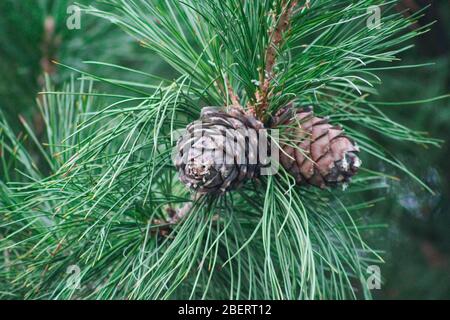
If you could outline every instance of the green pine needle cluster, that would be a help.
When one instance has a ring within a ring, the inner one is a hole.
[[[22,118],[23,134],[17,135],[6,122],[4,114],[0,114],[0,296],[4,298],[53,299],[341,299],[372,298],[367,284],[367,266],[383,264],[382,254],[367,245],[365,234],[384,226],[371,223],[368,214],[379,199],[370,198],[374,190],[386,188],[386,179],[395,179],[366,166],[346,190],[323,190],[296,187],[292,177],[285,172],[248,182],[241,190],[218,197],[209,196],[196,200],[188,216],[163,236],[160,231],[170,208],[177,208],[192,201],[189,192],[179,181],[171,159],[177,131],[197,119],[203,106],[232,104],[224,89],[229,82],[244,106],[255,101],[274,18],[291,0],[244,1],[240,0],[105,0],[84,8],[84,13],[108,20],[124,30],[170,66],[176,76],[168,78],[108,62],[87,61],[83,69],[62,61],[60,68],[77,75],[55,90],[49,78],[37,102],[45,129],[41,135],[36,134],[30,121]],[[381,81],[376,72],[390,68],[402,68],[397,55],[411,47],[409,40],[427,30],[410,28],[417,16],[407,19],[394,9],[395,1],[364,0],[358,1],[313,0],[299,3],[282,46],[278,48],[269,113],[273,114],[293,99],[300,106],[314,105],[317,114],[330,117],[332,123],[341,124],[362,149],[363,161],[371,157],[402,170],[422,184],[391,152],[375,142],[380,135],[412,144],[437,146],[440,142],[391,120],[382,110],[393,105],[371,102]],[[382,28],[367,28],[368,8],[371,4],[382,7]],[[79,285],[73,286],[72,266],[79,268]],[[83,71],[94,64],[102,74]]]

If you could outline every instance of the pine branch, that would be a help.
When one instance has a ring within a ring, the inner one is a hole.
[[[228,79],[228,78],[225,77],[226,85],[227,85],[228,95],[230,98],[232,103],[232,107],[235,108],[242,110],[243,110],[243,108],[240,102],[240,100],[237,94],[235,94],[231,85]]]
[[[288,32],[290,25],[292,16],[299,1],[291,1],[283,0],[281,3],[281,11],[278,16],[274,13],[272,13],[273,27],[269,30],[270,34],[269,43],[265,55],[265,68],[261,69],[259,82],[260,82],[259,90],[256,94],[256,101],[254,106],[250,106],[253,113],[260,119],[266,119],[267,115],[266,114],[271,93],[270,85],[274,77],[273,70],[276,63],[276,59],[283,41],[286,32]]]
[[[291,1],[283,0],[281,3],[281,11],[278,16],[273,12],[271,13],[272,21],[272,26],[269,31],[270,34],[269,41],[265,54],[265,69],[260,68],[259,83],[260,83],[259,88],[255,95],[256,99],[255,103],[249,105],[249,108],[253,114],[264,121],[267,120],[267,109],[269,105],[269,101],[273,93],[271,85],[275,77],[274,70],[280,50],[291,25],[291,19],[293,15],[305,9],[310,9],[310,1],[306,0],[304,5],[297,7],[300,1]]]
[[[239,191],[194,201],[179,181],[170,158],[175,140],[174,131],[196,120],[203,105],[221,105],[230,99],[232,107],[252,104],[256,92],[261,92],[257,112],[272,113],[294,100],[300,106],[315,104],[317,113],[343,125],[349,135],[359,142],[366,156],[381,160],[414,176],[409,169],[374,142],[379,133],[401,141],[435,145],[439,142],[393,121],[368,96],[376,92],[378,66],[369,64],[392,62],[408,45],[402,45],[421,31],[408,31],[409,21],[398,15],[384,15],[382,30],[363,28],[365,7],[378,1],[314,1],[307,10],[291,6],[297,1],[225,1],[107,0],[108,8],[86,8],[89,13],[108,19],[122,27],[172,66],[178,75],[174,82],[172,74],[165,79],[132,68],[99,62],[86,64],[101,67],[101,74],[74,67],[64,67],[81,75],[81,82],[73,81],[58,91],[48,86],[39,103],[45,125],[45,138],[37,137],[25,118],[23,129],[30,142],[19,139],[1,115],[0,129],[1,171],[8,172],[0,182],[0,252],[8,252],[8,260],[0,255],[0,283],[15,296],[36,299],[327,299],[371,298],[364,281],[367,264],[383,263],[379,253],[367,245],[363,231],[378,228],[366,222],[368,212],[379,199],[367,198],[367,194],[387,187],[385,180],[395,178],[368,170],[357,177],[347,191],[297,188],[292,176],[283,170],[274,176],[262,177],[258,183],[246,182]],[[78,290],[66,285],[67,267],[75,264],[82,269],[82,287]],[[39,163],[29,147],[41,154]],[[269,20],[268,12],[280,12]],[[111,76],[109,68],[120,73]],[[257,86],[254,80],[262,76]]]
[[[65,82],[70,80],[71,72],[62,68],[57,69],[52,60],[57,59],[65,63],[80,67],[83,60],[98,59],[113,63],[129,61],[132,56],[132,66],[141,65],[143,56],[136,49],[137,45],[127,36],[117,32],[115,27],[98,19],[95,20],[86,15],[82,17],[82,30],[69,30],[66,23],[68,17],[67,8],[73,4],[73,0],[42,0],[37,2],[33,0],[3,0],[0,5],[0,11],[4,13],[0,22],[0,35],[3,45],[0,51],[0,71],[2,78],[0,82],[0,104],[9,120],[13,124],[19,125],[15,113],[19,112],[27,116],[35,113],[33,106],[38,93],[45,84],[45,73],[50,75],[55,84],[61,85]],[[110,76],[118,75],[113,69],[101,70]],[[80,0],[79,3],[91,3],[91,0]],[[100,69],[92,65],[91,71]],[[39,123],[39,119],[32,122]]]

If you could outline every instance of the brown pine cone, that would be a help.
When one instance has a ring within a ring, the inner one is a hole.
[[[332,187],[349,182],[360,166],[361,162],[357,155],[359,150],[356,144],[348,137],[344,133],[341,127],[329,125],[328,119],[314,116],[312,108],[302,109],[296,109],[291,106],[280,110],[272,121],[272,126],[280,128],[280,145],[282,150],[280,154],[280,163],[295,179],[298,185],[313,185],[321,188]]]
[[[199,193],[223,193],[237,187],[246,180],[258,175],[260,169],[257,158],[258,144],[258,135],[253,134],[259,129],[263,129],[263,124],[251,115],[246,114],[239,109],[233,108],[228,112],[212,107],[207,107],[202,110],[201,119],[188,125],[185,133],[177,143],[175,165],[179,172],[179,178],[185,185]]]

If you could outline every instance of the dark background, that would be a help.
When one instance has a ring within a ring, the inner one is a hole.
[[[395,152],[406,165],[435,191],[434,195],[429,194],[409,179],[398,173],[402,181],[390,185],[388,200],[377,206],[376,214],[380,216],[380,221],[388,221],[389,229],[384,238],[378,240],[378,245],[386,250],[386,264],[380,268],[385,282],[376,297],[386,299],[450,299],[450,144],[450,106],[449,99],[429,103],[420,104],[404,107],[395,107],[387,113],[400,122],[414,129],[429,132],[430,136],[445,140],[441,148],[426,148],[416,145],[401,143],[397,144],[390,140],[386,140],[390,150]],[[415,48],[402,55],[402,64],[419,64],[434,61],[434,66],[424,68],[388,71],[381,75],[384,84],[380,87],[380,101],[414,101],[450,93],[450,83],[450,1],[446,0],[436,1],[404,0],[400,9],[409,8],[414,11],[432,5],[424,12],[425,16],[419,20],[419,25],[425,25],[434,22],[429,32],[416,39]]]

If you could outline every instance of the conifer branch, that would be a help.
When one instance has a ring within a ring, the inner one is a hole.
[[[350,192],[344,193],[294,187],[292,176],[282,167],[278,175],[261,177],[257,184],[244,183],[239,191],[201,201],[185,199],[185,190],[174,181],[176,175],[169,158],[173,147],[172,131],[198,119],[198,111],[204,103],[221,104],[225,101],[235,108],[245,102],[261,117],[266,117],[268,109],[301,96],[305,104],[317,99],[320,103],[320,115],[330,115],[333,122],[343,124],[349,136],[354,137],[367,157],[390,164],[414,178],[413,174],[367,134],[365,129],[402,141],[434,145],[437,141],[390,120],[376,105],[353,92],[355,87],[367,94],[373,93],[379,63],[391,61],[403,50],[400,45],[418,34],[408,31],[410,24],[402,15],[387,15],[385,27],[373,30],[363,29],[355,18],[374,1],[316,1],[299,24],[294,23],[295,14],[309,5],[299,6],[300,1],[272,0],[250,1],[228,1],[216,0],[192,1],[106,0],[111,6],[105,10],[89,8],[91,14],[109,19],[143,42],[181,74],[175,82],[130,67],[98,62],[97,66],[119,70],[124,73],[106,76],[70,69],[82,74],[80,83],[73,81],[58,91],[49,87],[40,102],[45,125],[42,140],[26,125],[26,135],[34,150],[29,150],[4,121],[0,110],[0,173],[12,172],[0,186],[0,249],[0,270],[1,296],[10,291],[16,298],[47,299],[343,299],[370,297],[364,281],[367,265],[382,260],[365,242],[362,232],[372,226],[359,223],[376,200],[366,200],[367,191],[384,187],[386,176],[368,171],[353,180]],[[65,287],[66,267],[75,263],[83,269],[82,290]],[[277,60],[287,41],[293,46],[289,67],[277,73]],[[276,85],[274,78],[286,88],[282,93]],[[227,70],[227,76],[218,77],[218,70]],[[166,237],[171,241],[155,241],[155,237]],[[36,150],[43,160],[36,164]]]
[[[197,193],[196,193],[191,196],[191,201],[190,201],[186,203],[181,207],[177,209],[175,209],[171,207],[168,208],[169,218],[168,223],[172,224],[176,224],[180,222],[186,217],[193,207],[196,201],[200,200],[202,196],[201,194]]]
[[[176,209],[171,205],[167,207],[166,211],[168,215],[168,219],[164,220],[158,219],[153,219],[152,224],[156,226],[157,233],[161,236],[165,237],[169,235],[173,229],[175,225],[182,223],[194,206],[195,201],[199,200],[201,196],[198,194],[196,194],[191,197],[191,201],[188,202],[179,208]]]
[[[241,105],[240,100],[237,94],[235,94],[231,85],[227,77],[225,75],[225,79],[227,87],[228,94],[230,98],[232,103],[232,107],[242,110],[243,110],[242,106]]]
[[[278,52],[283,42],[283,38],[290,26],[291,18],[298,3],[297,0],[291,2],[283,0],[281,5],[282,9],[279,15],[272,13],[272,17],[274,25],[270,31],[269,29],[270,39],[265,55],[265,68],[260,70],[260,78],[259,80],[260,86],[256,94],[256,99],[255,106],[252,108],[254,113],[258,118],[263,119],[266,117],[265,113],[268,107],[269,100],[271,95],[271,84],[274,77],[273,71],[276,63]]]

